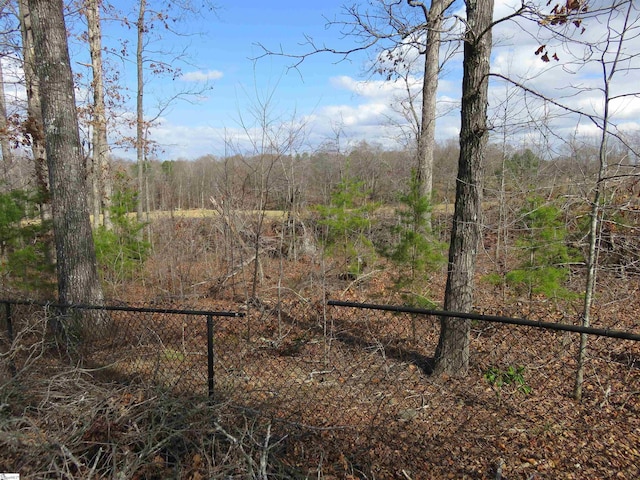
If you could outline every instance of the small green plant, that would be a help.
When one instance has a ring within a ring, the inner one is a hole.
[[[547,202],[540,197],[530,197],[521,211],[521,224],[525,234],[515,244],[520,250],[520,264],[517,268],[507,273],[506,280],[508,284],[520,288],[525,288],[529,294],[541,294],[550,298],[568,298],[573,295],[563,285],[567,279],[568,273],[566,266],[571,260],[571,252],[567,245],[567,228],[563,218],[563,212],[558,206]]]
[[[12,190],[0,194],[0,272],[3,282],[13,287],[29,290],[50,290],[54,284],[53,278],[54,266],[48,252],[49,243],[52,239],[51,222],[41,220],[38,209],[39,199],[38,194],[27,190]]]
[[[367,264],[371,264],[375,259],[375,250],[372,243],[368,237],[371,227],[371,214],[378,205],[368,200],[369,194],[363,182],[346,175],[332,194],[330,205],[321,205],[314,207],[320,217],[318,224],[324,228],[323,242],[328,253],[340,259],[345,267],[346,273],[355,277],[361,275]]]
[[[505,371],[499,367],[492,366],[484,374],[484,378],[489,384],[494,391],[499,402],[501,401],[502,395],[505,388],[509,387],[511,393],[518,392],[527,395],[531,393],[532,389],[527,383],[524,377],[525,366],[508,366]]]
[[[98,262],[102,268],[104,278],[114,283],[131,278],[148,256],[150,248],[150,244],[142,239],[141,230],[145,226],[128,213],[135,209],[136,193],[127,187],[122,187],[114,193],[111,211],[111,216],[113,224],[113,230],[108,230],[103,227],[94,232],[94,240]]]
[[[171,348],[165,348],[163,352],[163,355],[164,359],[170,362],[181,362],[185,360],[185,356],[184,353],[178,350]]]
[[[403,206],[397,212],[399,219],[398,224],[393,228],[393,232],[397,237],[397,242],[389,251],[383,252],[393,261],[408,268],[410,274],[408,280],[412,282],[426,271],[440,265],[444,260],[444,244],[436,240],[431,233],[428,218],[432,208],[429,199],[420,193],[420,180],[414,170],[410,179],[408,192],[400,195],[399,200]]]
[[[445,244],[437,240],[432,233],[430,228],[429,215],[431,211],[431,204],[428,198],[422,195],[420,191],[420,180],[414,170],[408,185],[408,191],[399,195],[400,206],[396,211],[398,218],[397,224],[392,227],[392,233],[395,240],[390,246],[381,246],[380,250],[382,254],[396,264],[399,268],[399,274],[395,280],[395,287],[403,291],[402,295],[406,303],[412,307],[425,308],[436,308],[436,304],[428,298],[428,272],[435,269],[445,261],[444,253]]]

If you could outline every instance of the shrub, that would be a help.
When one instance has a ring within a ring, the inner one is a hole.
[[[347,273],[356,277],[363,273],[364,268],[375,260],[375,250],[372,243],[367,236],[371,228],[371,213],[377,208],[377,204],[368,201],[368,193],[363,182],[346,175],[332,194],[330,205],[321,205],[314,207],[320,217],[318,224],[324,228],[323,241],[326,251],[337,258],[341,259]]]
[[[16,288],[30,290],[49,290],[53,285],[53,280],[50,276],[54,270],[54,265],[48,251],[49,245],[47,238],[51,238],[51,222],[40,220],[38,207],[39,199],[36,193],[25,190],[14,190],[4,193],[0,193],[0,271],[7,285]]]
[[[142,230],[145,225],[139,222],[129,213],[135,207],[136,195],[132,190],[124,188],[119,190],[114,194],[113,203],[111,210],[113,226],[112,230],[101,227],[94,232],[94,239],[97,259],[103,270],[103,278],[113,283],[131,278],[148,256],[150,248],[150,244],[142,239]]]
[[[520,262],[518,268],[507,273],[506,280],[508,284],[521,288],[525,288],[531,294],[542,294],[548,297],[561,298],[570,297],[571,293],[563,286],[569,273],[566,266],[571,260],[571,252],[566,242],[567,228],[563,218],[562,210],[558,206],[545,202],[541,197],[530,197],[521,212],[521,224],[525,234],[517,240],[516,245],[520,250]]]
[[[443,263],[444,259],[443,253],[445,245],[435,239],[430,230],[429,215],[432,207],[429,199],[420,193],[420,182],[415,172],[413,172],[409,183],[409,191],[400,195],[399,200],[402,206],[397,211],[400,222],[392,229],[398,241],[391,249],[383,250],[390,259],[400,265],[408,267],[410,274],[408,279],[411,283],[419,276]]]

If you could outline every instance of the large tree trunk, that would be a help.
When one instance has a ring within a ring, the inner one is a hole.
[[[67,33],[64,20],[62,0],[29,0],[28,4],[31,16],[35,53],[35,71],[39,80],[42,112],[42,123],[44,130],[50,187],[52,198],[54,235],[56,247],[59,302],[64,303],[83,303],[98,304],[102,302],[103,296],[98,275],[87,200],[87,173],[82,156],[72,74],[67,43]]]
[[[487,123],[488,80],[492,38],[490,27],[493,13],[494,0],[466,0],[467,28],[465,33],[461,116],[460,149],[455,208],[449,254],[449,264],[444,306],[445,311],[468,312],[473,308],[473,293],[476,255],[481,234],[482,166],[488,136]],[[442,318],[440,336],[435,359],[435,372],[453,375],[466,375],[469,363],[470,320]]]
[[[100,2],[96,0],[87,0],[85,3],[93,77],[93,132],[92,136],[93,150],[93,169],[94,181],[97,185],[97,194],[94,199],[94,224],[99,226],[99,213],[103,214],[103,226],[108,229],[112,228],[110,214],[112,191],[110,173],[109,150],[107,138],[107,127],[104,96],[102,52],[102,40],[100,18]]]

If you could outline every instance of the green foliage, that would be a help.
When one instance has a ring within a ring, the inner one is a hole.
[[[98,263],[102,267],[104,278],[112,282],[117,282],[131,278],[148,256],[150,248],[150,244],[142,239],[141,232],[145,225],[137,221],[129,212],[135,209],[136,193],[131,189],[121,186],[114,195],[111,210],[111,217],[113,224],[113,230],[108,230],[103,227],[94,232],[94,241]]]
[[[384,254],[397,264],[408,267],[410,275],[404,278],[406,282],[413,283],[419,276],[443,263],[445,245],[434,238],[430,230],[429,215],[431,211],[431,205],[429,199],[420,193],[420,182],[415,170],[410,178],[409,191],[400,195],[399,200],[404,207],[397,211],[399,218],[399,223],[392,229],[398,241],[390,250],[383,250]]]
[[[372,243],[367,236],[371,228],[371,213],[377,208],[377,204],[368,201],[369,194],[364,183],[347,175],[337,186],[331,196],[331,201],[329,205],[319,205],[314,208],[318,213],[320,218],[318,224],[324,228],[323,242],[328,253],[342,259],[348,273],[357,276],[361,274],[366,266],[375,260],[375,250]]]
[[[498,286],[502,285],[503,281],[503,276],[496,272],[492,272],[482,277],[482,280],[494,286]]]
[[[47,239],[51,239],[51,222],[41,222],[39,218],[38,202],[39,198],[36,193],[25,190],[14,190],[4,193],[0,193],[0,273],[7,284],[17,288],[30,290],[39,289],[50,289],[53,285],[52,279],[48,276],[54,272],[54,266],[47,253],[48,246]]]
[[[413,308],[426,309],[430,310],[439,309],[441,305],[424,295],[426,294],[406,294],[402,296],[406,305]]]
[[[517,392],[527,395],[531,393],[532,389],[527,383],[524,377],[525,367],[523,366],[508,366],[505,370],[494,366],[485,371],[483,377],[489,384],[496,394],[499,401],[505,388],[509,387],[512,393]]]
[[[522,152],[513,154],[505,163],[505,167],[515,178],[519,179],[530,176],[538,171],[540,167],[541,160],[534,152],[529,149],[526,149]]]
[[[541,197],[532,197],[526,200],[526,204],[522,211],[522,226],[525,233],[516,243],[517,247],[521,249],[520,262],[518,268],[507,273],[506,278],[507,283],[520,288],[524,287],[531,293],[542,294],[548,297],[566,298],[572,295],[563,285],[569,273],[565,265],[571,261],[571,254],[566,242],[567,228],[563,219],[562,211],[558,206],[545,202]]]
[[[27,215],[26,210],[27,196],[25,192],[19,190],[15,190],[7,193],[0,194],[0,241],[4,247],[19,235],[19,224]]]
[[[174,171],[174,166],[176,165],[176,161],[163,161],[161,164],[161,169],[164,175],[168,177],[171,177]]]

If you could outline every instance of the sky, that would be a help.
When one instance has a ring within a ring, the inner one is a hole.
[[[207,154],[218,156],[253,153],[264,145],[265,139],[290,153],[313,151],[327,144],[345,151],[362,140],[386,148],[401,148],[412,129],[399,111],[406,85],[400,81],[389,81],[369,70],[377,52],[357,53],[346,59],[328,52],[308,57],[295,68],[296,59],[264,54],[260,44],[273,51],[297,54],[309,51],[305,38],[338,50],[354,46],[353,38],[344,37],[338,24],[327,28],[327,19],[344,20],[344,0],[305,2],[286,0],[233,2],[218,0],[216,10],[203,9],[169,24],[181,34],[173,35],[159,25],[151,29],[148,56],[169,61],[173,56],[151,52],[183,52],[181,61],[170,61],[182,71],[177,77],[147,75],[145,117],[157,118],[148,135],[160,146],[153,156],[161,160],[194,159]],[[598,112],[603,109],[597,88],[602,84],[601,64],[574,63],[574,58],[585,58],[584,45],[567,46],[552,38],[534,22],[504,22],[495,29],[491,72],[507,75],[579,111]],[[495,127],[509,120],[508,139],[523,146],[549,144],[557,147],[559,140],[575,134],[594,135],[599,131],[588,118],[560,112],[549,103],[521,93],[499,81],[491,81],[490,120]],[[459,130],[459,105],[462,56],[458,53],[445,65],[439,87],[438,141],[455,139]],[[109,60],[129,92],[129,102],[122,112],[123,118],[134,117],[135,93],[135,63],[112,54]],[[614,106],[617,124],[626,131],[640,130],[640,97],[621,98]],[[119,51],[124,40],[132,54],[135,49],[135,29],[124,26],[119,22],[105,21],[103,28],[104,46]],[[603,38],[609,30],[601,20],[590,19],[585,34],[567,26],[565,34],[582,41],[588,38]],[[633,74],[616,73],[613,92],[624,94],[639,91]],[[500,18],[520,6],[520,0],[496,0],[495,18]],[[115,9],[135,19],[135,2],[114,0]],[[157,106],[181,92],[205,89],[197,95],[175,101],[162,110]],[[534,53],[542,44],[560,59],[545,63]],[[83,69],[79,44],[71,46],[74,68]],[[534,116],[538,126],[553,127],[543,131],[513,120]],[[114,155],[132,159],[136,153],[114,147]],[[627,50],[640,52],[640,41],[631,37]],[[419,69],[410,76],[414,90],[420,83]],[[465,14],[459,1],[451,11],[462,18]],[[632,28],[638,28],[638,7],[634,7]],[[460,22],[449,24],[453,32],[460,30]],[[633,58],[626,67],[635,68],[639,60]],[[621,19],[613,19],[614,25],[620,25]],[[151,7],[159,2],[148,0]]]

